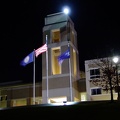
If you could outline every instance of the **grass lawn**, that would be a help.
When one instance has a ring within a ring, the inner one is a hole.
[[[0,112],[0,118],[3,118],[4,116],[4,120],[6,118],[12,119],[14,118],[19,119],[28,118],[42,119],[40,118],[47,119],[82,119],[90,119],[94,120],[103,119],[109,120],[110,119],[114,120],[119,118],[120,114],[120,101],[112,101],[114,102],[108,101],[92,101],[88,102],[88,101],[86,102],[79,102],[75,104],[67,105],[66,104],[62,105],[55,105],[47,104],[35,105],[25,106],[9,108],[5,109],[1,109]]]

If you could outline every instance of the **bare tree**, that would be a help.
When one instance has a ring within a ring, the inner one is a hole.
[[[93,63],[97,65],[99,67],[100,71],[100,78],[95,78],[89,81],[96,86],[100,86],[101,88],[107,92],[110,91],[111,97],[111,101],[113,101],[113,90],[117,90],[115,89],[118,88],[116,78],[117,77],[119,76],[116,76],[116,68],[114,64],[113,63],[111,58],[101,58],[103,59],[98,59],[93,61]],[[120,83],[120,78],[119,81]]]

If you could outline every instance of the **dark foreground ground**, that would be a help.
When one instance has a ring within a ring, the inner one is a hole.
[[[79,102],[75,104],[69,105],[54,105],[48,104],[38,105],[24,106],[20,107],[16,107],[4,109],[0,109],[0,119],[15,119],[50,119],[82,119],[99,120],[97,119],[106,120],[113,120],[120,119],[120,102],[116,101],[113,102],[109,101],[97,101],[95,102]]]

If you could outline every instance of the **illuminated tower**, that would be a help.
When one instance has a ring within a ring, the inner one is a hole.
[[[79,78],[79,55],[77,47],[77,34],[74,28],[74,24],[68,15],[65,14],[61,12],[62,13],[58,13],[47,15],[45,18],[45,25],[43,28],[43,44],[44,42],[45,44],[47,39],[48,51],[48,52],[42,54],[42,97],[43,103],[52,103],[57,102],[78,101],[79,99],[79,94],[77,86],[77,82]],[[58,60],[58,56],[65,52],[68,48],[69,46],[70,48],[70,59],[65,59],[61,65],[59,65]]]

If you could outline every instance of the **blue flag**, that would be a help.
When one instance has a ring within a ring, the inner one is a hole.
[[[30,63],[33,62],[34,51],[32,52],[25,57],[20,63],[20,65],[25,66]]]
[[[59,56],[58,55],[58,60],[59,64],[63,64],[61,63],[65,60],[63,59],[66,59],[70,58],[70,49],[69,49],[63,53]]]

